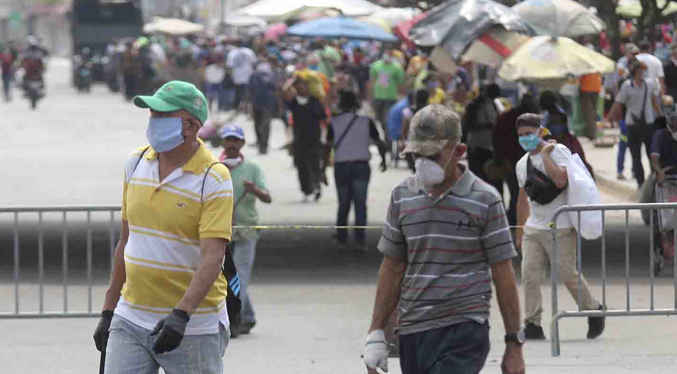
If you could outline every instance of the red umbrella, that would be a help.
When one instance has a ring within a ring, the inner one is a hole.
[[[265,33],[264,36],[264,40],[268,41],[269,40],[279,40],[280,37],[285,34],[287,29],[287,25],[284,23],[276,23],[278,24],[271,25]]]
[[[393,28],[393,33],[406,43],[410,48],[414,48],[415,46],[414,42],[409,38],[409,33],[412,27],[417,23],[425,18],[429,14],[426,12],[416,16],[410,20],[402,22],[396,25],[394,29]]]

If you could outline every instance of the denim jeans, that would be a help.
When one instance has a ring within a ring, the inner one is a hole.
[[[624,170],[625,162],[625,157],[628,146],[628,136],[627,127],[624,119],[619,121],[619,125],[621,136],[618,145],[617,168],[617,173],[622,174]]]
[[[365,226],[367,222],[367,196],[371,170],[367,161],[356,161],[356,162],[335,163],[335,182],[337,190],[339,205],[337,219],[337,226],[347,226],[351,205],[354,204],[355,214],[355,226]],[[355,229],[354,233],[356,243],[360,244],[364,244],[365,240],[365,233],[364,229]],[[347,229],[337,229],[338,242],[345,244],[347,241]]]
[[[9,101],[11,98],[10,91],[11,87],[12,75],[6,74],[8,75],[2,75],[3,87],[3,96],[5,101]]]
[[[241,318],[241,323],[244,324],[256,322],[255,313],[248,291],[248,285],[250,281],[256,253],[257,238],[235,241],[233,241],[233,258],[240,280],[240,297],[242,301]]]
[[[152,348],[155,342],[155,338],[150,336],[151,331],[138,326],[116,314],[113,319],[110,328],[110,334],[106,350],[105,374],[157,374],[161,366],[167,374],[183,373],[218,374],[223,374],[223,357],[229,342],[230,332],[229,328],[220,325],[218,334],[197,335],[185,335],[179,347],[172,351],[158,355],[153,353]]]
[[[208,102],[208,110],[212,110],[213,104],[215,101],[221,110],[221,97],[223,94],[224,89],[222,83],[215,84],[205,83],[205,95]]]
[[[484,366],[490,349],[489,328],[488,321],[483,324],[470,321],[441,328],[405,335],[400,335],[400,363],[402,374],[478,374]]]
[[[633,162],[632,165],[635,178],[640,188],[643,184],[645,180],[645,175],[642,160],[642,154],[641,152],[642,144],[644,144],[646,153],[648,158],[651,159],[650,155],[653,139],[654,132],[655,132],[653,124],[649,124],[645,125],[631,125],[627,127],[628,137],[628,146],[630,150]]]
[[[270,134],[270,126],[273,114],[272,108],[253,106],[253,118],[255,127],[255,131],[257,139],[257,144],[260,151],[267,151],[268,149]]]

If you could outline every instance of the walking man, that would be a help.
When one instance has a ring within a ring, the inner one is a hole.
[[[331,145],[334,150],[334,161],[335,181],[339,203],[337,221],[337,226],[347,226],[351,205],[354,204],[356,226],[367,226],[367,195],[371,172],[369,161],[371,157],[369,148],[371,140],[377,145],[381,158],[381,172],[387,171],[386,158],[387,148],[379,136],[375,123],[371,119],[356,114],[360,106],[356,94],[351,91],[339,91],[339,105],[341,113],[332,118],[327,137],[327,143]],[[364,252],[365,248],[365,229],[354,229],[355,251]],[[347,229],[337,229],[338,244],[347,245]]]
[[[11,50],[9,43],[7,43],[0,50],[0,67],[2,75],[3,93],[4,101],[7,102],[11,101],[11,84],[13,80],[13,65],[15,58],[14,54]]]
[[[654,81],[644,78],[644,73],[646,66],[643,62],[637,61],[630,66],[630,78],[624,82],[608,115],[611,120],[619,120],[624,106],[625,108],[625,123],[627,127],[628,143],[632,157],[632,164],[634,175],[640,190],[645,180],[641,149],[644,143],[647,158],[651,158],[650,154],[655,128],[654,124],[655,120],[654,111],[661,117],[663,116],[658,100],[656,87]]]
[[[257,60],[256,55],[252,50],[246,47],[243,41],[239,40],[236,43],[237,47],[228,53],[226,61],[226,66],[232,71],[230,71],[235,90],[235,97],[234,108],[236,112],[243,112],[247,102],[248,86],[253,70],[254,65]]]
[[[594,73],[585,75],[580,78],[580,102],[582,115],[586,126],[586,135],[591,141],[595,141],[597,138],[597,108],[599,93],[602,88],[602,74]]]
[[[321,197],[321,189],[320,185],[321,177],[320,169],[321,143],[321,126],[320,122],[326,118],[326,111],[321,102],[310,94],[308,75],[298,74],[283,87],[284,95],[287,106],[292,113],[294,137],[292,148],[295,165],[297,169],[301,190],[304,196],[303,201],[307,202],[312,194],[317,202]]]
[[[375,119],[379,122],[386,137],[386,143],[390,144],[389,135],[387,129],[387,121],[390,108],[398,101],[401,86],[405,83],[405,72],[401,65],[394,59],[392,47],[387,47],[384,52],[382,59],[375,62],[370,66],[370,79],[368,87],[369,100],[375,116]]]
[[[256,226],[260,224],[259,214],[256,208],[256,202],[260,201],[266,204],[270,204],[272,199],[268,190],[265,176],[259,165],[250,159],[245,158],[241,151],[245,143],[244,130],[238,125],[227,125],[222,129],[221,136],[224,150],[220,158],[230,171],[234,192],[233,225],[238,226]],[[241,322],[239,326],[233,326],[231,330],[232,337],[242,334],[248,334],[256,324],[255,312],[248,291],[248,287],[256,255],[256,247],[259,236],[259,231],[252,228],[241,228],[233,230],[232,247],[233,259],[240,278],[240,296],[242,301]]]
[[[271,63],[267,60],[261,60],[256,66],[255,71],[252,76],[249,85],[252,111],[256,134],[259,153],[263,155],[267,154],[268,150],[270,134],[270,124],[278,104],[277,92],[278,78]]]
[[[145,374],[157,373],[161,366],[166,372],[223,373],[223,357],[230,336],[226,300],[227,282],[221,271],[226,246],[231,237],[232,226],[233,190],[228,169],[220,163],[197,137],[197,133],[208,117],[207,102],[203,94],[192,84],[173,80],[160,88],[154,96],[137,96],[133,101],[137,107],[150,109],[150,119],[146,134],[150,145],[134,152],[127,158],[122,205],[122,232],[115,253],[113,269],[103,308],[102,317],[93,336],[97,349],[106,351],[105,374],[136,373]]]
[[[462,133],[459,115],[444,106],[430,105],[419,111],[412,120],[408,145],[403,152],[413,154],[416,159],[416,174],[398,185],[393,191],[378,249],[385,255],[380,270],[374,312],[364,351],[364,361],[370,374],[377,374],[377,367],[386,372],[388,352],[383,328],[391,314],[399,310],[398,327],[400,346],[400,364],[403,374],[452,373],[479,373],[485,363],[490,347],[488,322],[493,278],[506,332],[506,349],[502,363],[503,373],[525,373],[522,349],[524,335],[520,328],[520,307],[512,259],[516,255],[501,198],[495,189],[480,180],[460,162],[468,147],[461,142]]]
[[[522,280],[525,296],[525,331],[527,339],[546,339],[541,326],[542,306],[541,284],[549,261],[556,261],[558,266],[558,274],[575,300],[580,296],[582,310],[601,310],[604,308],[592,296],[585,278],[581,277],[581,287],[578,289],[578,273],[576,265],[576,232],[566,215],[560,215],[557,222],[558,259],[551,259],[552,233],[549,225],[556,210],[562,206],[568,205],[566,190],[568,182],[566,165],[572,154],[564,145],[545,142],[542,137],[548,132],[541,125],[541,117],[532,113],[526,113],[518,117],[516,123],[520,144],[527,153],[517,162],[516,170],[520,191],[517,212],[518,227],[517,232],[517,246],[522,248],[523,257],[522,266]],[[593,339],[601,335],[605,327],[605,317],[589,317],[587,339]],[[549,180],[554,184],[549,188],[544,188],[535,182]]]

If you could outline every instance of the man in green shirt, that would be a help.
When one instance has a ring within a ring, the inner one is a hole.
[[[227,166],[230,172],[234,190],[233,226],[258,226],[260,221],[256,206],[257,199],[267,204],[271,203],[272,199],[268,191],[264,174],[259,165],[243,156],[241,150],[245,143],[245,137],[243,129],[237,125],[232,124],[224,126],[221,133],[222,143],[224,150],[220,157],[221,162]],[[240,282],[240,293],[242,301],[241,324],[231,328],[231,337],[235,337],[240,334],[248,334],[256,324],[255,313],[247,290],[255,258],[256,246],[259,237],[258,230],[251,228],[234,228],[232,240],[233,259],[239,274]]]
[[[392,57],[393,49],[389,47],[384,51],[382,59],[373,63],[370,68],[370,82],[368,88],[369,99],[377,121],[380,122],[383,132],[386,136],[387,143],[390,143],[387,128],[387,116],[392,106],[398,101],[400,94],[400,89],[405,81],[405,72],[401,65]]]

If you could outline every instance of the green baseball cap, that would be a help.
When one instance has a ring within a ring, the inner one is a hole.
[[[204,95],[195,85],[181,81],[172,81],[162,86],[153,96],[135,96],[134,103],[137,107],[146,109],[147,108],[159,112],[171,112],[180,110],[184,110],[199,119],[203,125],[208,120],[208,110],[207,101]]]
[[[458,139],[462,137],[461,119],[458,114],[445,106],[436,104],[434,105],[429,105],[418,111],[411,121],[407,144],[402,154],[413,153],[423,156],[433,156],[439,154],[443,149],[449,140]]]

